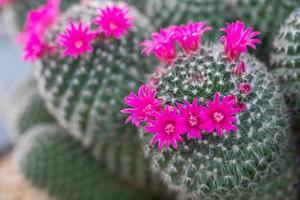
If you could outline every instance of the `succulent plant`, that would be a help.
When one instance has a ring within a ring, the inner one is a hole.
[[[295,181],[291,175],[294,169],[292,158],[288,145],[289,132],[286,123],[284,102],[272,77],[266,70],[263,64],[253,57],[248,55],[241,55],[247,52],[247,46],[253,47],[260,41],[254,38],[258,33],[251,28],[246,28],[242,22],[236,21],[221,30],[227,33],[221,39],[225,46],[208,44],[189,53],[184,47],[193,42],[195,33],[184,32],[185,27],[179,27],[180,31],[175,28],[168,29],[170,33],[169,37],[165,37],[164,44],[160,43],[155,45],[169,45],[175,42],[179,43],[182,50],[180,54],[177,49],[161,48],[161,55],[170,55],[166,52],[177,52],[171,60],[167,60],[151,75],[148,83],[140,88],[138,95],[131,94],[124,100],[131,108],[122,111],[132,115],[127,119],[139,127],[141,137],[145,144],[145,152],[152,157],[152,168],[161,173],[165,181],[181,194],[181,199],[257,199],[282,199],[283,196],[288,195],[290,184]],[[145,42],[145,48],[157,55],[156,49],[151,49],[151,42]],[[292,178],[283,180],[274,178],[275,173],[279,176]],[[172,38],[172,32],[176,36]],[[186,39],[180,40],[181,36]]]
[[[287,100],[288,107],[295,113],[295,123],[297,120],[297,114],[298,116],[298,121],[300,118],[300,32],[300,10],[298,9],[292,13],[281,27],[278,34],[274,40],[273,51],[271,57],[271,61],[273,68],[273,73],[279,82],[282,90]]]
[[[45,124],[43,125],[38,125],[28,130],[18,148],[18,161],[21,169],[24,174],[34,185],[47,190],[49,194],[60,199],[66,199],[83,200],[88,199],[92,200],[101,198],[105,200],[126,199],[138,199],[142,198],[151,200],[158,199],[148,191],[122,181],[117,176],[109,174],[105,168],[97,163],[89,153],[82,147],[80,143],[70,136],[64,129],[60,128],[54,124]]]

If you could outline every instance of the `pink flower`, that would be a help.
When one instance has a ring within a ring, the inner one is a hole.
[[[133,108],[127,108],[122,110],[121,112],[131,114],[126,121],[127,124],[130,120],[135,126],[139,127],[141,121],[146,121],[155,117],[156,113],[160,110],[160,108],[162,101],[155,98],[156,96],[156,91],[150,87],[146,85],[142,85],[139,90],[138,92],[138,96],[132,92],[131,92],[129,96],[125,97],[124,102],[129,106]]]
[[[242,83],[241,82],[238,86],[238,90],[243,94],[245,95],[249,95],[252,91],[252,87],[251,87],[250,83],[246,82]]]
[[[58,38],[58,42],[61,46],[65,48],[64,54],[62,55],[66,56],[70,55],[74,58],[77,58],[79,54],[80,55],[93,50],[93,48],[91,45],[91,43],[95,36],[95,33],[90,32],[90,27],[88,26],[83,25],[82,22],[79,22],[78,26],[75,26],[74,22],[72,20],[69,27],[67,28],[65,33],[59,35]]]
[[[111,6],[107,6],[104,8],[99,10],[99,17],[95,19],[95,23],[100,26],[99,27],[99,31],[105,33],[106,37],[110,37],[119,38],[128,33],[128,29],[132,27],[133,25],[133,20],[128,14],[128,5],[123,8],[113,5]]]
[[[246,28],[244,23],[240,21],[236,21],[235,23],[226,23],[227,27],[219,29],[222,31],[226,33],[227,34],[223,36],[219,39],[224,43],[225,47],[225,52],[230,62],[231,61],[236,60],[240,57],[241,53],[247,53],[248,51],[247,47],[249,46],[254,49],[256,48],[256,42],[257,44],[261,43],[261,40],[253,37],[260,35],[260,32],[255,31],[254,32],[252,27]]]
[[[233,70],[233,74],[238,75],[236,76],[240,76],[243,75],[246,71],[246,67],[244,62],[241,62],[239,63],[235,66]]]
[[[212,133],[215,129],[220,138],[225,130],[228,134],[231,131],[235,131],[235,132],[239,129],[232,123],[237,121],[236,117],[233,116],[239,112],[239,111],[234,105],[236,102],[232,100],[232,96],[230,95],[229,95],[222,99],[224,100],[220,100],[220,94],[218,91],[214,96],[214,100],[212,101],[207,101],[207,107],[204,107],[202,116],[204,124],[204,128],[207,132],[208,133]]]
[[[141,43],[142,48],[143,46],[142,52],[148,56],[152,53],[162,62],[167,63],[171,63],[175,60],[176,56],[175,36],[174,27],[172,27],[165,29],[161,29],[159,33],[156,32],[151,34],[152,40],[146,40]]]
[[[13,0],[0,0],[0,8],[3,7],[11,2]]]
[[[26,22],[24,26],[24,31],[19,34],[17,38],[18,42],[24,45],[30,40],[32,34],[35,34],[40,37],[41,40],[43,40],[45,36],[46,32],[57,20],[59,16],[60,12],[60,0],[48,0],[47,4],[42,5],[36,9],[35,10],[31,10],[28,12]]]
[[[206,27],[206,23],[204,22],[198,22],[194,23],[191,21],[189,21],[188,25],[182,25],[175,28],[176,35],[176,39],[180,44],[181,48],[188,54],[192,53],[198,50],[202,37],[203,33],[208,31],[212,30],[212,27]]]
[[[154,138],[153,138],[151,143],[154,144],[158,142],[158,145],[160,152],[164,146],[167,150],[171,144],[173,148],[177,148],[178,146],[177,142],[182,142],[184,141],[182,137],[181,136],[185,133],[184,120],[177,112],[178,111],[174,108],[166,105],[165,109],[161,110],[160,112],[156,113],[156,116],[155,120],[149,121],[149,123],[145,128],[147,132],[155,134]]]
[[[30,39],[28,41],[25,47],[24,48],[24,52],[23,59],[27,61],[36,61],[37,59],[42,57],[47,52],[49,47],[36,35],[34,34],[32,34]]]
[[[203,108],[202,106],[198,106],[198,98],[194,99],[193,103],[191,104],[187,101],[185,101],[185,106],[178,104],[178,107],[181,112],[181,116],[182,115],[184,119],[184,123],[183,125],[185,129],[185,132],[188,132],[188,139],[197,138],[201,141],[202,137],[201,132],[203,128],[203,120],[201,114]]]

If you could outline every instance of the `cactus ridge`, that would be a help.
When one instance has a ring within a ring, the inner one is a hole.
[[[277,79],[282,87],[283,92],[287,98],[289,107],[293,109],[300,109],[300,54],[300,8],[290,15],[290,16],[281,27],[279,30],[279,32],[274,41],[274,45],[273,52],[271,58],[271,62],[274,68],[273,71],[274,74]]]

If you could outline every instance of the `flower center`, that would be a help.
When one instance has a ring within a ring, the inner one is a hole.
[[[143,109],[143,111],[145,114],[146,115],[150,115],[152,111],[152,106],[153,105],[149,104]]]
[[[77,48],[81,48],[83,45],[83,41],[81,40],[79,40],[75,42],[75,47]]]
[[[189,113],[188,120],[189,125],[192,127],[196,127],[198,125],[199,121],[198,117],[192,113]]]
[[[165,130],[168,136],[169,135],[176,133],[175,132],[175,127],[174,123],[170,122],[172,123],[170,123],[165,126]]]
[[[224,119],[224,114],[219,112],[215,112],[214,111],[213,116],[214,121],[219,123],[220,122]]]
[[[114,23],[112,22],[109,23],[109,28],[112,30],[116,30],[118,26]]]

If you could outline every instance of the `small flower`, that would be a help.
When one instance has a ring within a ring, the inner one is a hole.
[[[241,93],[245,95],[249,95],[252,91],[252,87],[251,87],[250,83],[246,82],[242,83],[241,82],[238,86],[238,88]]]
[[[244,62],[241,62],[239,63],[235,66],[233,70],[233,74],[237,75],[238,76],[242,76],[246,71],[246,67]]]
[[[58,37],[58,42],[61,46],[65,48],[64,54],[62,55],[66,56],[70,55],[74,58],[77,58],[79,54],[80,55],[93,50],[91,43],[95,36],[95,34],[91,32],[90,31],[90,27],[88,26],[83,25],[82,22],[79,22],[79,25],[76,27],[73,21],[70,22],[70,27],[67,28],[64,34],[60,34]]]
[[[235,106],[235,101],[232,100],[232,96],[230,95],[227,96],[222,99],[224,100],[220,100],[220,94],[218,91],[214,96],[214,100],[212,101],[207,101],[207,107],[202,108],[203,112],[202,116],[204,123],[205,121],[204,128],[207,133],[212,133],[215,129],[220,138],[225,130],[228,134],[231,131],[235,131],[235,132],[239,129],[232,123],[237,121],[236,117],[233,116],[239,112],[239,111]]]
[[[31,38],[32,34],[39,36],[41,40],[43,40],[45,36],[46,32],[57,20],[59,16],[60,12],[60,0],[48,0],[47,4],[42,5],[36,9],[32,10],[28,12],[26,21],[24,27],[24,31],[19,34],[17,38],[18,43],[25,45]]]
[[[176,56],[175,36],[174,27],[172,27],[165,29],[161,29],[159,33],[157,32],[151,34],[152,40],[146,40],[140,44],[143,47],[142,52],[148,56],[152,53],[162,62],[165,63],[171,63],[175,60]]]
[[[200,45],[203,33],[209,31],[213,29],[210,27],[206,27],[206,23],[204,22],[198,22],[194,23],[191,21],[189,21],[188,25],[182,25],[175,28],[176,38],[176,39],[180,44],[181,48],[183,49],[185,53],[189,54],[194,52],[198,50]]]
[[[23,59],[27,61],[36,61],[37,59],[42,57],[47,52],[48,48],[47,46],[37,35],[33,34],[32,34],[27,44],[24,48],[24,52]]]
[[[139,127],[140,123],[145,120],[146,121],[155,117],[156,112],[158,112],[160,108],[162,101],[155,98],[156,96],[156,91],[150,87],[146,85],[142,85],[139,90],[138,92],[138,96],[132,92],[131,92],[129,96],[125,97],[124,102],[124,103],[133,108],[127,108],[122,110],[121,112],[124,113],[131,114],[126,121],[127,124],[130,120],[135,126]]]
[[[155,120],[149,121],[149,124],[144,128],[147,132],[155,134],[153,138],[151,143],[154,144],[158,142],[158,145],[160,152],[164,146],[167,150],[172,144],[173,148],[177,148],[178,146],[177,142],[182,142],[184,141],[182,137],[181,136],[185,133],[184,120],[177,112],[178,111],[174,108],[166,105],[165,109],[161,110],[160,112],[156,113],[156,117]]]
[[[0,8],[3,7],[8,4],[11,3],[12,0],[0,0]]]
[[[183,125],[185,129],[185,132],[188,132],[188,139],[197,138],[202,141],[202,137],[201,133],[203,128],[203,120],[201,114],[203,108],[202,106],[198,106],[198,98],[194,99],[193,103],[191,104],[187,101],[185,101],[185,106],[178,104],[178,107],[181,112],[181,116],[182,115],[184,119],[184,123]]]
[[[245,112],[247,109],[247,105],[246,104],[242,102],[243,103],[237,103],[236,106],[241,114],[242,111],[243,112]]]
[[[225,52],[230,62],[231,61],[236,60],[240,57],[241,53],[247,53],[248,51],[247,47],[249,46],[254,49],[256,48],[256,44],[262,43],[261,42],[261,40],[253,37],[260,35],[260,32],[255,31],[254,32],[252,27],[246,28],[245,24],[244,23],[240,21],[236,21],[235,23],[226,23],[227,27],[219,29],[222,31],[226,33],[227,34],[223,36],[219,39],[224,43],[225,47]]]
[[[122,8],[115,5],[111,5],[99,10],[99,17],[95,19],[95,24],[99,25],[99,31],[104,33],[106,37],[113,37],[118,39],[119,38],[128,33],[128,29],[130,29],[133,25],[133,20],[128,14],[128,10],[129,12],[128,6],[126,6]]]

